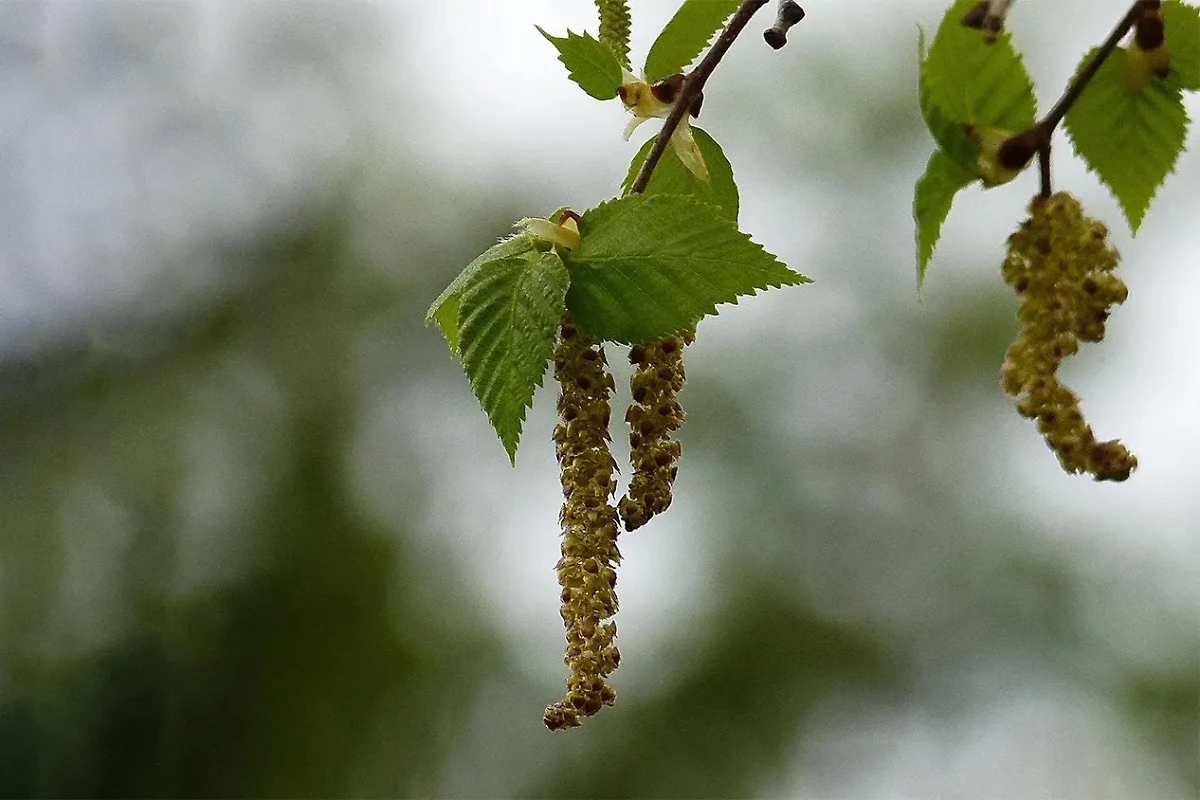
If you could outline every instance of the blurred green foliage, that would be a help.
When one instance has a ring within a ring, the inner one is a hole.
[[[735,391],[698,345],[686,400],[692,418],[684,432],[687,455],[713,512],[697,539],[723,566],[726,578],[694,640],[669,642],[648,657],[679,673],[659,691],[624,690],[617,706],[580,731],[555,738],[537,727],[539,704],[555,691],[518,674],[497,630],[469,610],[483,601],[467,575],[425,557],[414,530],[432,490],[421,481],[429,454],[412,449],[396,453],[413,482],[399,485],[414,513],[382,529],[359,509],[347,469],[348,448],[366,385],[391,376],[357,362],[363,338],[382,334],[404,381],[435,380],[448,391],[462,391],[434,333],[419,335],[420,312],[438,276],[385,280],[353,263],[343,218],[333,211],[228,257],[244,271],[244,285],[153,332],[157,346],[134,359],[76,344],[10,367],[0,420],[7,437],[3,454],[3,704],[0,708],[0,793],[10,797],[462,795],[695,797],[751,795],[789,771],[813,708],[832,696],[883,709],[913,701],[921,662],[975,658],[994,647],[1013,648],[1051,672],[1070,675],[1090,650],[1078,637],[1071,566],[1054,553],[1038,551],[1016,523],[960,501],[962,470],[943,471],[945,431],[969,428],[983,394],[974,390],[1007,337],[1005,314],[966,300],[943,319],[896,314],[893,303],[879,300],[858,344],[886,353],[920,338],[942,343],[893,390],[920,400],[854,435],[780,419],[794,401],[771,356],[741,364],[732,378],[756,392]],[[253,496],[232,523],[244,562],[220,565],[211,584],[183,591],[179,585],[187,500],[197,397],[216,410],[216,425],[253,451]],[[1195,675],[1130,674],[1112,686],[1082,671],[1075,680],[1123,705],[1193,787]],[[954,608],[929,608],[920,625],[902,613],[884,628],[860,595],[878,581],[956,598]],[[73,547],[99,558],[92,598],[74,597]],[[495,763],[475,776],[463,741],[513,754],[509,772]],[[95,640],[72,628],[91,603],[108,604]],[[903,498],[892,511],[872,509],[866,494]],[[805,462],[791,461],[789,438],[804,440]],[[539,535],[552,536],[554,509],[547,507]],[[505,711],[479,699],[500,687]],[[71,486],[91,487],[73,512]],[[841,594],[844,612],[830,614],[829,598]],[[819,356],[801,374],[830,368]],[[841,358],[829,332],[829,359]],[[822,492],[840,481],[839,497]]]

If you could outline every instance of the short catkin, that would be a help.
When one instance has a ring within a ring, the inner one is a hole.
[[[619,503],[619,513],[628,532],[641,527],[655,515],[664,512],[670,505],[682,446],[669,435],[683,425],[685,415],[677,397],[684,384],[683,349],[694,341],[694,334],[689,330],[651,342],[632,346],[628,357],[635,369],[630,381],[632,400],[625,418],[629,426],[630,456],[633,472],[629,490]]]
[[[1017,409],[1022,416],[1033,420],[1067,473],[1090,473],[1097,480],[1125,481],[1137,466],[1137,459],[1117,440],[1098,442],[1081,411],[1079,398],[1057,378],[1057,369],[1064,359],[1078,351],[1080,341],[1101,342],[1112,305],[1123,303],[1129,294],[1124,282],[1114,274],[1120,257],[1108,241],[1105,225],[1084,215],[1078,200],[1066,193],[1057,193],[1047,198],[1035,197],[1030,206],[1031,215],[1010,238],[1003,270],[1004,280],[1021,296],[1018,317],[1022,324],[1018,338],[1009,347],[1002,371],[1002,383],[1007,393],[1018,398]]]

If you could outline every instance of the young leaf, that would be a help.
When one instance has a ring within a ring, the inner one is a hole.
[[[935,150],[929,161],[925,174],[916,182],[913,210],[917,228],[917,271],[918,289],[923,285],[927,266],[939,238],[942,225],[949,213],[955,194],[974,181],[975,174],[958,163],[942,150]]]
[[[1065,126],[1076,151],[1107,186],[1122,206],[1132,231],[1136,232],[1160,184],[1173,169],[1177,158],[1183,148],[1188,122],[1180,91],[1158,78],[1151,79],[1141,91],[1131,92],[1127,52],[1119,47],[1105,61],[1078,100],[1066,115]],[[1094,56],[1094,49],[1084,57],[1080,69]]]
[[[527,409],[531,404],[535,389],[541,384],[554,347],[555,332],[561,318],[570,277],[559,256],[554,253],[530,251],[522,255],[488,262],[474,272],[461,293],[459,332],[463,368],[474,392],[513,462]]]
[[[935,104],[929,89],[925,66],[926,60],[925,34],[923,29],[918,28],[919,80],[919,104],[928,129],[941,150],[947,154],[952,161],[968,170],[974,170],[978,146],[966,135],[964,123],[951,120],[941,108]]]
[[[958,162],[973,169],[973,163],[963,163],[962,155],[965,151],[957,135],[948,139],[946,125],[980,125],[1018,132],[1033,126],[1036,115],[1036,102],[1031,79],[1007,32],[1002,32],[994,43],[987,44],[981,31],[961,25],[964,15],[975,4],[974,0],[957,0],[946,13],[921,67],[921,104],[931,131],[941,146]]]
[[[1167,79],[1170,84],[1182,89],[1192,91],[1200,90],[1200,9],[1177,0],[1169,0],[1163,3],[1162,10],[1165,22],[1165,32],[1167,45],[1170,55],[1172,71]]]
[[[627,0],[595,0],[599,16],[599,39],[611,47],[623,67],[629,68],[631,62],[629,58],[631,27],[632,22]]]
[[[566,303],[581,331],[597,338],[626,343],[649,341],[695,325],[703,316],[716,313],[716,306],[766,288],[807,283],[811,280],[789,269],[738,229],[717,207],[688,197],[675,195],[627,195],[585,212],[580,220],[581,244],[566,260],[572,280]]]
[[[692,126],[694,137],[709,171],[709,181],[699,179],[684,165],[673,147],[667,148],[652,175],[645,194],[665,194],[688,195],[718,207],[726,217],[736,224],[739,208],[739,193],[733,177],[732,168],[719,145],[710,135],[696,126]],[[634,158],[622,186],[623,193],[628,192],[653,144],[653,138],[645,143]]]
[[[426,326],[435,321],[443,332],[452,353],[458,354],[458,324],[461,294],[469,282],[473,280],[475,273],[485,265],[492,262],[514,257],[533,250],[535,246],[533,238],[527,235],[515,235],[499,242],[471,261],[433,302],[425,318]]]
[[[559,51],[559,59],[568,69],[570,78],[592,97],[599,100],[608,100],[616,97],[618,88],[622,82],[622,67],[617,55],[608,45],[594,38],[586,32],[582,36],[569,31],[566,37],[556,37],[548,33],[539,26],[534,27]]]
[[[741,5],[740,0],[685,0],[661,32],[651,47],[646,59],[643,77],[650,83],[682,71],[691,64],[722,26],[725,21]]]

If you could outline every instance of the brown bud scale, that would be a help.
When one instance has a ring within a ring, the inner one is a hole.
[[[674,102],[684,83],[685,77],[682,73],[676,73],[672,75],[655,82],[650,86],[650,90],[654,97],[661,102],[669,104]]]
[[[1042,143],[1042,136],[1038,128],[1034,127],[1012,137],[1002,143],[997,152],[997,159],[1001,166],[1010,170],[1021,170],[1032,158],[1036,154]]]
[[[1135,28],[1135,40],[1138,47],[1145,51],[1152,51],[1162,47],[1165,42],[1165,22],[1161,11],[1147,10],[1137,22]]]

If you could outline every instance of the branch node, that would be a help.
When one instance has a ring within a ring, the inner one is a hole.
[[[787,32],[805,17],[805,11],[793,0],[780,0],[776,21],[773,26],[764,32],[764,39],[773,49],[778,50],[787,44]]]

